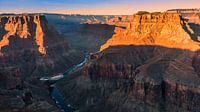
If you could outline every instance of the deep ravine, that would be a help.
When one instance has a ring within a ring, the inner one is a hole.
[[[56,83],[60,80],[61,80],[74,72],[78,69],[79,69],[88,61],[89,57],[89,52],[88,54],[86,51],[84,60],[80,63],[76,65],[75,65],[70,68],[65,72],[61,75],[50,77],[44,77],[40,78],[40,81],[44,81],[45,83],[46,84],[47,84],[49,92],[49,94],[52,100],[54,100],[56,105],[62,110],[60,111],[69,112],[73,112],[74,110],[74,109],[70,104],[69,102],[65,102],[64,98],[57,87],[56,88]]]

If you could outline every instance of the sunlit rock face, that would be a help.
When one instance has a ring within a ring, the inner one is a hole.
[[[122,28],[116,27],[115,31],[115,35],[110,39],[103,45],[101,47],[100,51],[104,50],[110,46],[123,45],[158,45],[171,48],[179,48],[186,49],[195,50],[199,48],[197,44],[191,38],[190,34],[194,33],[193,32],[193,31],[190,27],[182,18],[179,14],[171,13],[148,13],[144,14],[136,14],[132,16],[132,19],[127,28]]]
[[[200,78],[199,71],[200,67],[199,42],[194,40],[191,34],[197,34],[197,30],[190,26],[179,14],[171,13],[140,13],[133,15],[128,27],[115,27],[114,34],[105,44],[101,46],[100,52],[91,55],[89,61],[84,67],[62,81],[58,84],[66,100],[71,102],[80,112],[149,112],[195,112],[200,110]],[[194,26],[198,29],[199,26]]]
[[[1,54],[0,59],[1,63],[0,64],[0,68],[9,67],[15,67],[20,68],[21,73],[24,75],[28,75],[33,74],[38,75],[40,74],[45,75],[52,75],[56,72],[63,72],[67,68],[75,63],[78,63],[81,59],[83,55],[79,52],[77,52],[69,47],[68,42],[62,38],[59,34],[53,27],[49,26],[45,16],[36,14],[29,14],[27,15],[21,15],[3,16],[1,17],[0,30],[0,42]],[[74,62],[69,61],[72,59]]]
[[[27,111],[31,112],[36,110],[49,112],[58,110],[51,101],[47,88],[45,88],[43,82],[39,82],[39,78],[44,77],[53,76],[65,72],[69,68],[74,65],[81,62],[83,58],[83,53],[72,49],[69,47],[69,43],[62,37],[59,34],[53,27],[49,25],[47,20],[45,16],[36,14],[29,14],[25,15],[19,15],[1,16],[0,29],[0,46],[1,50],[0,63],[0,99],[0,111],[8,111],[19,110],[20,112]],[[26,94],[27,92],[33,95],[32,101],[26,101],[26,99],[23,99],[23,94]],[[33,104],[29,104],[27,108],[27,102],[31,102]]]
[[[2,26],[1,30],[3,31],[4,29],[5,33],[1,38],[0,43],[0,51],[3,47],[8,46],[9,46],[10,42],[10,39],[8,38],[19,38],[24,39],[31,38],[35,38],[35,42],[38,46],[38,51],[45,56],[46,52],[44,44],[44,33],[42,29],[42,27],[40,21],[40,15],[32,15],[28,16],[22,15],[19,16],[10,16],[2,17],[1,20],[2,22],[0,23]],[[34,22],[36,24],[35,28],[32,28],[32,25],[34,24],[29,24]],[[32,33],[35,32],[35,34]]]
[[[34,16],[34,22],[36,25],[36,35],[35,33],[36,37],[36,42],[39,47],[38,49],[40,53],[45,54],[46,54],[46,51],[44,47],[44,34],[40,23],[40,19],[39,16]]]

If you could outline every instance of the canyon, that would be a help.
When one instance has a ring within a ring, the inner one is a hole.
[[[59,112],[63,111],[68,112],[160,112],[198,112],[200,109],[200,48],[199,40],[200,34],[200,14],[199,10],[188,9],[182,10],[173,9],[165,12],[151,12],[141,11],[132,15],[118,15],[114,16],[102,15],[76,15],[54,14],[0,14],[0,111],[7,112]]]
[[[84,56],[83,52],[74,50],[75,49],[70,48],[68,42],[61,37],[54,27],[50,26],[45,16],[41,14],[22,14],[18,15],[5,15],[1,16],[0,29],[0,50],[1,54],[0,59],[0,80],[1,84],[0,93],[0,110],[8,112],[13,111],[25,112],[44,111],[48,112],[51,111],[60,111],[58,107],[56,107],[53,101],[49,96],[48,88],[46,85],[39,81],[39,77],[49,76],[53,76],[63,72],[72,66],[81,62]]]
[[[190,51],[178,49],[168,48],[157,46],[150,46],[141,45],[137,46],[116,46],[110,47],[103,52],[91,56],[91,60],[88,62],[84,68],[76,72],[58,84],[61,90],[67,101],[70,101],[72,105],[82,112],[117,112],[122,112],[126,111],[131,112],[144,112],[148,111],[159,112],[171,112],[175,111],[182,112],[186,112],[190,111],[194,112],[198,112],[200,103],[199,100],[200,89],[199,88],[200,80],[198,74],[192,66],[192,64],[194,53]]]
[[[127,27],[116,25],[114,31],[114,35],[109,39],[100,47],[99,52],[90,55],[90,58],[83,68],[79,69],[68,77],[61,81],[57,84],[65,98],[68,101],[80,112],[150,112],[198,112],[200,109],[200,95],[199,54],[199,43],[197,39],[199,35],[198,30],[200,28],[198,24],[186,20],[181,14],[173,13],[151,13],[143,12],[134,14],[131,18],[129,18]]]
[[[108,19],[111,19],[115,16],[107,16],[79,15],[67,15],[51,14],[47,14],[44,16],[46,16],[50,24],[55,27],[60,34],[61,35],[70,43],[71,47],[72,47],[77,50],[92,52],[97,52],[102,44],[104,44],[114,33],[115,25],[106,24],[106,23]]]

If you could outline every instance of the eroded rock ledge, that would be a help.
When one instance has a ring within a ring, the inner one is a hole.
[[[193,57],[196,53],[192,51],[172,48],[168,48],[159,46],[145,46],[116,46],[110,47],[102,52],[91,56],[91,60],[84,68],[62,81],[59,85],[67,101],[70,101],[81,112],[125,112],[144,112],[148,111],[159,112],[186,112],[190,111],[193,112],[197,112],[200,108],[200,78],[197,73],[192,66]]]
[[[158,45],[171,48],[179,48],[183,49],[194,50],[192,51],[199,49],[198,43],[197,43],[191,39],[193,38],[189,35],[194,33],[192,29],[190,27],[187,22],[185,22],[181,15],[174,13],[149,13],[145,14],[137,14],[133,15],[128,27],[124,28],[116,27],[115,31],[115,35],[110,39],[103,45],[101,47],[100,51],[104,50],[110,46],[125,45]]]
[[[33,37],[35,38],[35,42],[38,46],[38,50],[41,54],[45,55],[46,53],[46,51],[44,43],[44,34],[41,23],[42,20],[40,18],[44,19],[44,16],[40,15],[16,15],[18,16],[12,15],[14,16],[4,16],[0,18],[1,30],[3,34],[0,41],[0,51],[3,47],[8,46],[9,46],[10,40],[9,38],[16,37],[14,38],[18,38],[18,37],[22,39],[33,38]],[[35,25],[31,23],[33,23],[34,21]]]
[[[1,51],[2,55],[0,57],[0,110],[8,112],[12,111],[29,112],[43,111],[44,112],[59,111],[59,110],[49,96],[48,87],[45,86],[44,83],[39,80],[42,77],[48,77],[56,75],[60,73],[64,73],[68,68],[76,64],[81,62],[83,58],[83,53],[77,51],[70,48],[68,42],[63,38],[59,34],[53,27],[49,25],[47,20],[46,20],[45,16],[36,14],[30,14],[26,15],[22,15],[2,16],[0,24],[0,39]]]
[[[92,55],[90,60],[83,68],[62,81],[59,85],[67,101],[71,102],[80,112],[133,112],[145,112],[149,111],[156,112],[197,112],[200,108],[200,78],[199,71],[200,65],[199,60],[199,43],[192,39],[191,34],[196,32],[190,26],[179,14],[170,13],[146,13],[142,14],[138,13],[133,16],[128,28],[116,27],[115,29],[115,33],[105,44],[101,46],[100,52]]]

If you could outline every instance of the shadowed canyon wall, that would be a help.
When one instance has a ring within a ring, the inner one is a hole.
[[[0,60],[0,110],[7,111],[41,111],[45,112],[54,111],[59,111],[54,104],[49,98],[47,90],[43,83],[39,81],[39,77],[52,76],[63,72],[73,65],[79,63],[83,58],[83,53],[76,50],[92,52],[101,51],[91,55],[89,60],[84,67],[62,80],[58,85],[64,96],[67,102],[81,112],[145,112],[149,111],[158,112],[171,112],[175,111],[180,112],[198,112],[200,105],[200,71],[199,44],[197,36],[199,36],[198,29],[200,28],[198,24],[194,24],[182,18],[180,14],[156,13],[138,13],[132,16],[86,16],[76,15],[72,16],[64,15],[47,15],[48,19],[43,15],[34,14],[28,15],[22,15],[0,16],[0,48],[1,53]],[[52,24],[58,29],[59,33],[51,26]]]
[[[133,15],[128,27],[127,28],[121,27],[115,27],[115,33],[105,44],[101,46],[100,52],[91,55],[89,61],[85,66],[58,84],[67,101],[72,102],[72,105],[77,108],[78,111],[83,112],[141,112],[146,112],[150,111],[155,112],[197,112],[200,108],[200,91],[199,84],[200,86],[199,64],[199,42],[194,40],[191,34],[196,34],[195,28],[190,26],[179,14],[157,13],[146,13],[142,14],[138,13],[138,14]]]
[[[86,51],[91,52],[97,52],[100,48],[100,46],[106,42],[109,38],[111,38],[114,33],[114,31],[115,25],[111,25],[105,24],[108,18],[109,19],[113,17],[114,16],[103,16],[83,15],[58,15],[46,14],[47,18],[51,25],[55,26],[61,35],[64,35],[65,39],[67,39],[69,43],[71,46],[72,47],[78,50]]]
[[[5,111],[21,111],[19,112],[28,111],[47,111],[45,112],[54,111],[58,111],[58,108],[54,104],[54,102],[50,99],[47,86],[46,88],[43,83],[39,81],[40,78],[46,76],[53,76],[63,72],[73,65],[81,62],[83,58],[83,53],[70,48],[68,42],[61,37],[57,31],[53,27],[49,25],[44,15],[32,14],[26,15],[19,15],[1,16],[0,29],[0,48],[1,53],[0,60],[0,81],[1,85],[0,90],[0,110]],[[27,97],[26,94],[30,94]]]
[[[144,112],[148,111],[159,112],[190,112],[188,111],[197,112],[199,109],[200,99],[200,78],[197,71],[193,68],[192,62],[198,65],[199,68],[200,62],[192,59],[196,54],[195,52],[186,50],[156,46],[138,45],[140,46],[116,46],[110,47],[102,52],[92,55],[89,63],[83,68],[59,83],[59,87],[61,88],[62,92],[66,99],[74,104],[80,112],[103,112],[101,111],[110,112]]]

